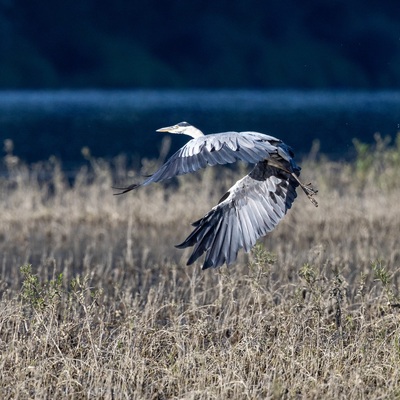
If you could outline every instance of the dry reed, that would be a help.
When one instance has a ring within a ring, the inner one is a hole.
[[[80,170],[73,185],[68,183],[56,159],[27,168],[9,153],[6,157],[7,175],[0,181],[0,291],[0,393],[3,399],[48,398],[239,399],[276,398],[339,399],[396,398],[400,396],[399,280],[400,252],[399,240],[400,212],[397,202],[400,196],[399,173],[394,160],[382,160],[377,148],[359,156],[355,163],[335,163],[324,160],[303,162],[303,178],[319,186],[319,208],[315,209],[301,192],[292,209],[274,232],[262,239],[250,255],[240,255],[237,265],[202,272],[199,263],[189,267],[185,265],[189,253],[174,248],[190,231],[190,223],[204,214],[243,171],[212,169],[162,185],[154,185],[120,197],[113,197],[111,187],[114,183],[138,180],[138,176],[129,172],[120,157],[112,163],[90,159],[91,167]],[[358,163],[372,156],[371,164]]]

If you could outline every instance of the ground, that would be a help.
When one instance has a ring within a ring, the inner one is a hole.
[[[301,191],[292,209],[273,233],[259,241],[252,254],[241,254],[236,265],[203,271],[200,262],[189,267],[185,265],[190,252],[174,249],[191,230],[190,224],[215,205],[224,190],[243,174],[244,165],[233,171],[215,168],[193,175],[181,177],[169,185],[153,185],[122,196],[113,196],[111,186],[118,182],[130,183],[140,178],[125,168],[122,158],[111,164],[101,160],[91,160],[91,170],[81,169],[73,185],[68,184],[56,160],[28,168],[17,160],[5,159],[9,174],[0,181],[0,291],[0,392],[3,398],[105,398],[184,399],[329,398],[395,398],[400,396],[399,277],[400,256],[398,234],[400,223],[400,189],[396,150],[386,150],[383,157],[378,147],[360,154],[355,162],[342,163],[304,158],[301,178],[319,188],[319,207],[315,208]]]

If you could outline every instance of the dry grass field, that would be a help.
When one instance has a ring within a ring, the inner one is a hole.
[[[110,162],[90,159],[90,168],[83,168],[72,185],[67,182],[56,160],[26,167],[10,153],[3,158],[7,172],[0,181],[0,394],[2,399],[60,398],[81,399],[358,399],[400,398],[400,302],[399,295],[400,241],[400,146],[391,146],[378,138],[373,149],[357,142],[358,159],[348,164],[310,157],[302,161],[303,181],[312,181],[319,190],[319,207],[315,208],[300,191],[293,208],[274,232],[262,239],[251,254],[241,254],[236,265],[202,272],[200,263],[186,267],[189,252],[173,248],[191,231],[190,223],[199,218],[217,202],[221,195],[245,170],[244,165],[235,170],[214,168],[170,182],[146,187],[124,196],[113,196],[112,185],[139,180],[139,176],[125,168],[123,157]],[[145,170],[154,170],[154,162],[145,160]]]

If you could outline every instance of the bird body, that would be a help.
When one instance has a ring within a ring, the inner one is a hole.
[[[254,246],[258,238],[273,230],[290,208],[297,195],[296,190],[299,184],[316,207],[317,203],[313,197],[317,192],[308,185],[304,185],[299,181],[300,169],[293,160],[294,155],[291,148],[275,137],[256,132],[227,132],[205,135],[199,130],[186,122],[183,122],[173,126],[159,129],[157,132],[184,133],[193,138],[172,156],[152,175],[139,184],[135,184],[120,189],[122,194],[136,188],[184,174],[194,172],[209,165],[234,163],[239,160],[256,165],[252,171],[233,185],[217,204],[202,218],[192,224],[195,228],[185,241],[176,247],[183,248],[194,246],[193,252],[188,261],[188,266],[198,259],[202,254],[206,253],[203,269],[222,266],[225,262],[228,266],[236,261],[238,252],[242,247],[247,253]]]

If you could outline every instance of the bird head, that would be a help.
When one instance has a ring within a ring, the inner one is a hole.
[[[165,132],[177,134],[185,134],[195,138],[202,136],[204,135],[201,131],[190,124],[186,122],[181,122],[175,125],[161,128],[156,130],[156,132]]]

